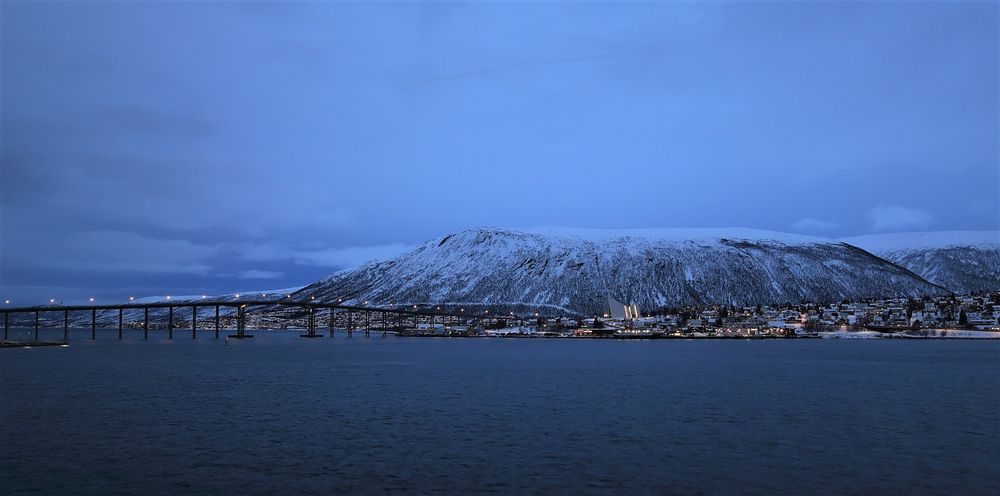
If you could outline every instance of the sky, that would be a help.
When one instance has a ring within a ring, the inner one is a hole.
[[[17,303],[100,301],[121,301],[129,295],[214,294],[305,285],[335,271],[401,252],[428,239],[471,227],[747,227],[833,237],[899,231],[999,229],[1000,213],[1000,6],[997,2],[531,3],[28,3],[3,1],[0,15],[0,295]]]

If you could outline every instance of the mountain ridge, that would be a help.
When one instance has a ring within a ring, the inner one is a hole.
[[[342,300],[346,303],[461,305],[505,306],[563,310],[582,315],[598,314],[609,296],[624,302],[634,302],[646,310],[681,305],[774,303],[872,298],[886,296],[915,297],[948,292],[910,271],[840,240],[749,229],[717,229],[589,230],[565,228],[508,229],[502,228],[474,228],[436,238],[390,260],[371,262],[360,267],[337,272],[303,289],[300,293],[325,301]]]
[[[912,271],[930,282],[960,293],[970,293],[979,291],[1000,289],[1000,231],[936,231],[932,232],[912,232],[879,234],[841,238],[846,242],[862,248],[878,256]]]

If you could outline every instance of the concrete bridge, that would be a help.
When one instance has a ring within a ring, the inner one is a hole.
[[[190,317],[191,338],[197,338],[199,318],[206,308],[215,310],[207,318],[213,321],[208,330],[214,332],[214,338],[219,338],[222,318],[221,309],[230,310],[224,318],[231,319],[235,313],[235,333],[227,337],[240,339],[254,337],[247,332],[247,310],[256,308],[277,311],[283,309],[296,309],[305,313],[306,333],[299,335],[306,338],[324,337],[317,330],[317,323],[325,314],[329,337],[333,337],[339,315],[345,322],[345,329],[349,337],[356,330],[363,330],[367,337],[373,329],[384,334],[411,323],[414,328],[422,318],[432,324],[469,325],[485,321],[505,319],[523,323],[525,319],[510,315],[498,315],[488,310],[472,313],[463,309],[458,312],[441,311],[439,307],[388,308],[322,303],[314,300],[300,301],[286,299],[270,300],[202,300],[178,302],[134,303],[99,305],[44,305],[3,309],[3,341],[8,344],[11,316],[20,317],[22,322],[33,317],[34,344],[67,344],[69,340],[70,315],[85,312],[90,314],[91,339],[96,339],[98,312],[117,311],[118,340],[122,338],[125,327],[125,312],[141,310],[143,315],[141,327],[144,339],[148,339],[150,328],[150,309],[167,309],[167,336],[172,340],[175,327],[175,315],[179,318]],[[53,313],[62,315],[63,341],[44,343],[38,340],[42,316],[49,322]],[[298,320],[302,315],[277,317]]]

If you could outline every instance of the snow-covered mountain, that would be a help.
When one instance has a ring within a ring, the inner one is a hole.
[[[719,303],[744,304],[840,300],[884,296],[916,296],[946,292],[910,272],[851,245],[828,239],[748,229],[690,229],[590,230],[555,228],[524,230],[483,228],[464,231],[433,240],[397,257],[337,273],[304,289],[299,293],[324,300],[377,305],[434,304],[475,307],[483,305],[529,311],[591,315],[605,310],[608,296],[650,310],[666,306]]]
[[[937,232],[895,233],[879,234],[845,238],[841,240],[859,247],[910,270],[931,282],[959,293],[1000,289],[1000,231],[941,231]]]

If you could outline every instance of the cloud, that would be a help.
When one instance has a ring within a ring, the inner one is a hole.
[[[237,277],[241,279],[276,279],[284,276],[284,272],[263,270],[252,269],[243,271],[237,274]]]
[[[133,232],[109,230],[95,230],[76,234],[67,243],[74,255],[72,260],[66,258],[55,263],[68,268],[91,270],[97,272],[133,272],[207,274],[210,268],[205,262],[220,253],[220,246],[202,245],[183,240],[149,237]]]
[[[494,73],[518,69],[543,66],[588,63],[632,57],[652,57],[657,58],[667,54],[667,49],[646,49],[633,51],[586,55],[522,60],[516,60],[501,64],[485,67],[474,68],[463,71],[429,77],[421,80],[413,81],[403,86],[404,89],[411,89],[435,83],[452,81],[489,76]]]
[[[342,267],[346,268],[358,266],[371,261],[388,259],[407,251],[413,247],[398,243],[383,245],[339,248],[315,251],[299,254],[300,259],[314,265],[333,267]]]
[[[391,258],[412,248],[412,246],[399,243],[380,245],[314,249],[298,249],[275,243],[254,244],[246,244],[239,248],[242,253],[242,259],[249,261],[267,262],[280,261],[291,261],[299,264],[340,268],[347,268],[359,266],[370,261]]]
[[[807,217],[799,220],[792,224],[793,229],[800,231],[818,232],[825,231],[829,231],[838,227],[838,224],[809,217]]]
[[[933,217],[927,212],[923,210],[895,205],[890,206],[879,206],[875,207],[868,212],[868,217],[870,218],[873,231],[890,231],[923,230],[930,226]]]

